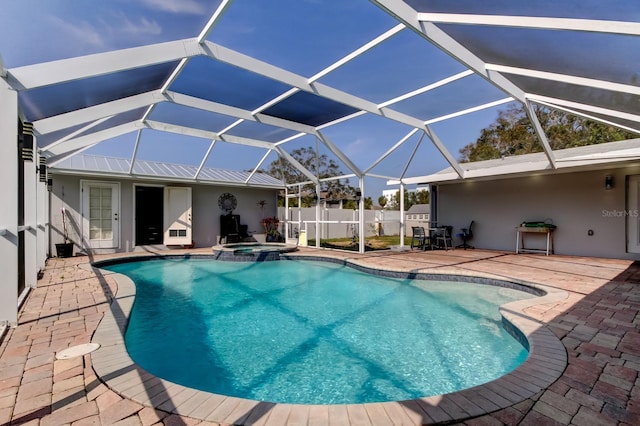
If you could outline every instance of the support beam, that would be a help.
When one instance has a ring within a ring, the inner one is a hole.
[[[256,166],[254,167],[249,176],[246,180],[245,183],[249,183],[255,174],[260,168],[264,163],[273,150],[268,150],[263,156]]]
[[[404,244],[405,230],[405,210],[404,199],[405,185],[401,180],[400,185],[399,193],[400,199],[400,236],[401,246],[405,245]]]
[[[195,174],[194,175],[194,180],[197,180],[207,161],[216,143],[215,139],[211,141],[210,145],[207,150],[201,161],[201,162]]]
[[[508,66],[495,64],[486,64],[486,69],[492,71],[522,76],[537,79],[546,80],[575,85],[584,86],[591,89],[595,88],[609,91],[613,91],[632,94],[640,96],[640,87],[633,85],[613,82],[564,74]]]
[[[418,21],[435,23],[492,26],[556,30],[591,32],[637,36],[640,35],[640,22],[604,20],[546,17],[502,15],[460,14],[438,13],[417,13]]]
[[[34,126],[35,131],[40,135],[51,133],[56,131],[101,119],[111,117],[115,115],[165,101],[165,99],[160,91],[152,91],[148,92],[85,108],[35,121]]]
[[[541,125],[537,116],[534,108],[530,101],[527,101],[525,105],[528,117],[535,129],[551,167],[551,168],[556,169],[557,167],[554,154],[551,148],[545,132]]]
[[[430,125],[438,122],[465,115],[475,112],[490,108],[514,101],[514,98],[510,97],[502,99],[473,107],[451,113],[446,115],[433,118],[426,121],[425,124]]]
[[[634,128],[616,123],[610,120],[605,119],[601,117],[589,114],[569,108],[543,101],[539,100],[532,101],[532,102],[565,112],[578,116],[579,116],[595,121],[623,129],[633,133],[637,133],[640,134],[640,123],[638,123],[638,128]]]
[[[211,31],[215,28],[215,26],[228,8],[231,4],[233,0],[222,0],[218,7],[209,20],[203,29],[200,33],[197,38],[198,43],[203,43],[209,35]]]
[[[180,60],[186,58],[205,54],[205,51],[196,39],[181,40],[138,47],[66,59],[14,68],[8,70],[8,83],[17,90],[25,90],[118,72],[141,67]]]
[[[133,172],[137,155],[139,147],[141,137],[142,133],[142,129],[138,131],[136,137],[134,148],[131,159],[131,162],[129,170],[129,175],[133,174]]]
[[[358,222],[359,244],[359,253],[365,253],[365,220],[364,216],[365,210],[364,182],[364,179],[361,175],[359,178],[359,187],[361,194],[358,204],[359,221]]]
[[[0,328],[17,325],[18,299],[18,189],[18,151],[17,146],[18,124],[18,94],[4,80],[0,78],[0,130],[0,157],[4,160],[3,165],[0,169],[0,179],[3,183],[3,201],[0,205],[0,255],[0,267],[2,271],[2,278],[0,282]]]
[[[378,165],[398,148],[408,140],[416,133],[420,130],[416,128],[412,130],[399,141],[392,147],[388,150],[380,157],[375,161],[367,168],[364,170],[364,174],[366,174]]]
[[[624,120],[640,123],[640,115],[628,113],[621,111],[589,105],[557,98],[533,94],[528,94],[527,99],[534,102],[545,103],[551,106],[558,105],[562,107],[570,108],[576,110],[580,110],[597,114],[618,118]],[[579,113],[578,113],[578,115],[584,115]]]
[[[315,183],[317,187],[319,185],[319,181],[317,177],[303,166],[293,157],[287,152],[283,149],[279,147],[275,147],[278,153],[282,156],[288,161],[298,170],[310,179],[311,183]]]
[[[409,167],[414,158],[416,153],[420,146],[425,135],[424,133],[423,133],[416,144],[404,168],[400,176],[400,180],[404,178]]]
[[[38,226],[37,207],[37,192],[38,176],[36,172],[38,165],[38,156],[34,152],[33,161],[24,161],[24,178],[22,187],[24,192],[24,217],[23,224],[25,227],[23,239],[24,243],[24,272],[25,286],[28,288],[35,288],[37,283],[37,275],[39,268],[37,262],[37,230]],[[38,145],[34,136],[34,147]]]
[[[220,136],[215,132],[197,129],[155,121],[147,121],[145,126],[151,129],[200,138],[212,140],[216,139],[217,140],[255,147],[269,149],[273,148],[273,143],[259,140],[241,137],[237,136],[225,135]]]
[[[340,159],[352,172],[358,176],[362,176],[362,172],[359,167],[354,164],[349,157],[344,154],[329,138],[320,131],[317,132],[318,137],[328,149]]]
[[[53,147],[48,146],[43,148],[43,152],[46,152],[52,155],[59,155],[78,149],[87,147],[108,139],[116,137],[134,131],[138,130],[143,126],[140,122],[136,121],[127,123],[104,130],[93,133],[73,139],[68,140]]]

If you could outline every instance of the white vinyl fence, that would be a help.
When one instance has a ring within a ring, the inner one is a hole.
[[[320,239],[341,238],[350,238],[357,236],[359,215],[357,210],[331,208],[321,208],[318,219],[320,232]],[[278,216],[282,224],[282,231],[284,232],[284,221],[289,220],[289,234],[286,238],[296,238],[298,230],[306,230],[308,239],[316,239],[316,207],[304,208],[291,207],[288,212],[281,206],[278,210]],[[400,225],[400,211],[364,210],[365,227],[365,237],[370,237],[378,235],[399,235]]]

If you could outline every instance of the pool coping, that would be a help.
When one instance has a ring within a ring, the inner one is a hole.
[[[205,421],[238,424],[253,424],[279,412],[295,418],[298,410],[301,418],[311,407],[319,411],[334,411],[363,412],[373,418],[380,409],[390,417],[408,423],[450,423],[480,416],[514,405],[531,397],[550,386],[561,376],[567,365],[567,352],[561,342],[544,324],[529,317],[523,310],[532,306],[556,303],[569,297],[566,291],[538,284],[485,273],[455,273],[387,268],[373,268],[355,259],[339,259],[328,255],[311,255],[295,253],[286,253],[285,259],[309,259],[336,262],[379,275],[427,279],[461,279],[468,282],[513,287],[525,286],[532,292],[544,292],[544,296],[511,302],[501,306],[500,310],[506,325],[512,325],[528,344],[529,356],[521,365],[511,372],[490,382],[452,393],[400,401],[357,404],[315,405],[271,403],[221,395],[189,388],[155,376],[147,372],[131,359],[125,347],[124,336],[136,293],[135,284],[126,276],[98,268],[112,262],[138,261],[148,258],[216,258],[211,254],[187,254],[119,257],[83,265],[113,279],[117,285],[117,291],[108,311],[106,311],[91,340],[102,346],[90,355],[95,373],[109,388],[124,397],[146,406]]]

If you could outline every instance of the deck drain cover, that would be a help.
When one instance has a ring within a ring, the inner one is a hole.
[[[86,343],[88,344],[83,344],[71,347],[61,351],[56,354],[56,359],[62,360],[63,359],[68,359],[83,356],[96,350],[101,346],[97,343]]]

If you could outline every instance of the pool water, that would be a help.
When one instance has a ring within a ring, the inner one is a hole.
[[[446,393],[488,382],[513,370],[527,358],[527,350],[503,328],[498,306],[507,302],[534,296],[517,290],[477,284],[395,279],[368,274],[334,263],[302,260],[240,263],[195,259],[165,259],[118,264],[105,268],[130,276],[136,283],[137,295],[125,337],[127,348],[134,361],[152,374],[186,386],[220,394],[270,402],[316,404],[360,403],[410,399]]]

